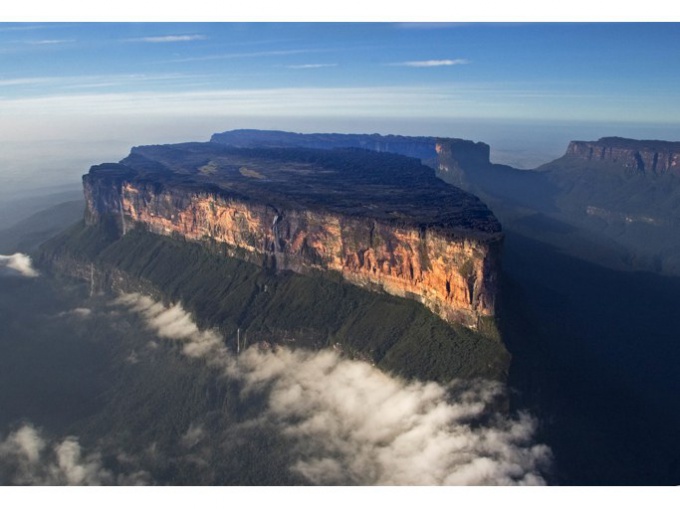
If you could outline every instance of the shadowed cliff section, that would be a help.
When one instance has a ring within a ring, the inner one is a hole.
[[[571,142],[564,156],[533,170],[518,170],[507,166],[491,164],[457,165],[456,157],[443,150],[438,161],[438,176],[479,196],[489,205],[506,229],[555,246],[576,257],[612,268],[626,270],[642,270],[672,275],[680,274],[680,176],[678,172],[678,158],[680,143],[629,139],[611,137],[592,142]]]
[[[680,269],[680,183],[672,162],[679,143],[608,138],[592,142],[572,142],[564,156],[535,170],[519,170],[499,165],[462,166],[461,173],[451,172],[447,160],[440,157],[439,176],[479,195],[502,221],[506,237],[502,288],[498,322],[513,359],[509,383],[518,390],[517,407],[529,406],[543,420],[543,438],[555,451],[555,483],[582,485],[678,484],[680,450],[676,433],[680,411],[675,398],[680,381],[676,368],[680,353],[677,344],[678,321],[676,312]]]

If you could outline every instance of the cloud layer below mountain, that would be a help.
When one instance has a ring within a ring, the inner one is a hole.
[[[551,463],[550,449],[533,441],[537,422],[527,414],[510,417],[494,408],[504,397],[503,386],[482,380],[444,385],[403,380],[389,375],[366,363],[347,359],[330,350],[314,352],[284,348],[267,349],[254,344],[238,357],[230,354],[218,332],[199,330],[187,312],[178,304],[168,307],[139,294],[125,294],[115,303],[143,315],[148,326],[164,339],[182,342],[182,352],[189,357],[202,359],[243,384],[243,398],[255,393],[267,394],[267,407],[262,419],[275,424],[282,434],[292,439],[296,459],[292,468],[313,484],[412,485],[475,485],[544,484],[542,473]]]

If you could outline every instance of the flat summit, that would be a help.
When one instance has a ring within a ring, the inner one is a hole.
[[[433,169],[410,157],[355,148],[325,150],[301,148],[238,148],[215,143],[191,143],[175,145],[136,147],[121,163],[95,166],[83,179],[87,204],[86,219],[90,225],[113,222],[122,236],[139,225],[152,233],[182,237],[189,241],[219,243],[233,256],[303,274],[312,270],[341,275],[347,281],[361,287],[419,301],[446,320],[478,328],[481,319],[494,315],[498,267],[502,239],[501,226],[489,209],[476,197],[438,179]]]
[[[500,232],[500,225],[488,208],[475,196],[443,182],[436,177],[433,169],[423,165],[418,160],[398,155],[351,148],[328,150],[300,148],[236,148],[214,143],[189,143],[185,144],[135,147],[117,169],[108,165],[92,168],[91,177],[111,175],[117,171],[135,181],[172,185],[194,190],[203,189],[225,196],[233,196],[265,203],[277,208],[321,209],[353,216],[359,216],[415,226],[442,228],[492,234]]]

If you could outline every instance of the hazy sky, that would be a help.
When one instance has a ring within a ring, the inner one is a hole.
[[[612,135],[640,138],[680,139],[680,67],[676,65],[680,43],[680,24],[524,23],[410,23],[33,23],[0,23],[0,200],[18,190],[65,182],[77,187],[81,176],[92,164],[121,160],[133,145],[208,140],[213,132],[242,128],[282,129],[303,132],[367,132],[458,137],[490,143],[492,161],[530,169],[562,155],[570,139],[592,139]]]

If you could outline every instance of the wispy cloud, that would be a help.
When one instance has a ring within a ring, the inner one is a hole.
[[[452,28],[466,25],[466,23],[460,22],[405,22],[403,23],[396,23],[395,26],[402,29],[416,29],[420,30],[443,29]]]
[[[337,67],[338,65],[339,64],[331,63],[328,63],[324,64],[305,64],[289,65],[283,66],[289,69],[315,69],[322,68]]]
[[[76,308],[66,311],[61,312],[56,316],[61,317],[70,317],[68,316],[79,318],[85,318],[89,317],[92,313],[92,309],[88,308],[80,307],[76,307]]]
[[[521,117],[526,117],[524,102],[506,103],[513,93],[498,87],[484,88],[481,84],[446,86],[376,87],[298,87],[251,89],[222,88],[192,91],[176,90],[158,90],[71,94],[64,93],[40,97],[30,97],[1,100],[0,106],[7,115],[47,114],[74,117],[87,117],[107,115],[158,116],[201,116],[216,117],[228,115],[261,116],[331,116],[365,118],[370,117],[411,117],[415,114],[436,118],[470,116],[496,118],[499,113],[499,104],[503,104],[507,117],[516,112]],[[528,98],[524,101],[537,100]]]
[[[447,66],[464,65],[469,63],[469,61],[465,59],[445,59],[441,60],[434,60],[412,61],[399,62],[390,64],[388,65],[395,66],[414,67],[418,68],[431,67],[438,67]]]
[[[216,60],[222,60],[244,58],[251,58],[275,56],[281,56],[301,54],[317,52],[323,50],[313,49],[294,49],[292,50],[278,50],[254,52],[235,53],[231,53],[215,55],[210,55],[198,57],[189,57],[167,61],[167,63],[177,63],[192,62]]]
[[[20,25],[7,27],[5,26],[0,27],[0,32],[28,31],[42,29],[51,27],[48,25],[28,25],[22,24]]]
[[[130,309],[143,315],[146,319],[148,324],[161,338],[184,342],[183,352],[186,356],[191,357],[207,358],[212,362],[225,366],[228,362],[228,354],[221,337],[214,330],[200,331],[190,315],[178,304],[169,308],[160,303],[155,301],[148,297],[137,294],[124,294],[116,300],[115,304],[126,306]]]
[[[0,80],[0,87],[7,86],[19,86],[39,84],[45,84],[57,82],[59,78],[55,77],[34,77],[32,78],[22,78],[8,79]]]
[[[201,74],[160,73],[162,74],[117,74],[95,75],[53,76],[24,77],[0,79],[0,87],[37,86],[44,85],[64,89],[95,88],[121,86],[127,86],[151,82],[178,82],[185,81],[193,84],[199,79],[211,78],[211,75]]]
[[[75,42],[75,39],[45,39],[43,40],[35,40],[25,41],[26,44],[35,45],[54,45],[71,43]]]
[[[206,36],[198,34],[191,35],[175,35],[155,36],[151,36],[138,38],[126,39],[126,41],[131,42],[161,43],[188,42],[190,41],[205,40]]]

